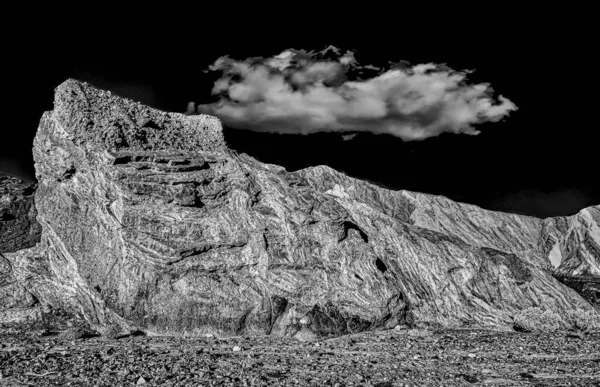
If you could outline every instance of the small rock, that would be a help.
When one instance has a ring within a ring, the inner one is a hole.
[[[310,324],[311,320],[309,316],[305,316],[301,318],[299,322],[301,323],[299,324],[306,325]]]
[[[293,336],[298,340],[304,342],[311,341],[315,340],[317,337],[317,335],[309,329],[305,328],[302,329]]]
[[[85,334],[84,330],[78,327],[70,327],[63,331],[60,335],[61,338],[65,340],[75,340],[83,338]]]
[[[114,323],[110,323],[100,329],[100,333],[103,339],[110,339],[108,340],[116,339],[119,335],[121,333],[122,329],[119,324]]]
[[[474,358],[477,356],[475,354],[471,353],[467,355],[469,358]]]
[[[419,359],[421,357],[418,355],[414,355],[413,358],[415,360]]]
[[[490,369],[482,369],[481,372],[483,374],[491,374],[494,372]]]
[[[233,349],[234,352],[237,352],[242,351],[242,348],[239,346],[234,346]]]
[[[137,385],[141,385],[146,384],[146,380],[141,376],[138,380],[136,384]]]

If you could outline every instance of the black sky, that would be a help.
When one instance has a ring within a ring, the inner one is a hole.
[[[496,93],[511,99],[519,108],[502,122],[479,125],[482,133],[476,136],[446,134],[418,142],[406,142],[391,136],[362,133],[345,142],[339,134],[321,133],[307,136],[268,134],[226,128],[226,141],[239,152],[245,152],[265,162],[284,165],[289,171],[321,163],[387,187],[438,194],[491,209],[543,217],[572,214],[584,207],[600,203],[598,172],[597,76],[593,57],[596,44],[591,23],[585,21],[590,10],[556,10],[533,16],[514,11],[500,16],[487,11],[475,17],[462,13],[452,17],[441,12],[434,17],[421,13],[384,20],[355,13],[351,16],[326,13],[252,17],[240,10],[237,17],[215,13],[185,22],[172,15],[159,20],[141,18],[134,21],[121,16],[98,23],[84,18],[35,22],[37,34],[30,38],[31,24],[14,27],[4,50],[10,70],[5,73],[9,102],[4,113],[6,118],[0,139],[0,171],[34,180],[31,144],[42,111],[52,110],[53,88],[70,76],[163,110],[184,112],[189,101],[206,104],[215,100],[209,93],[216,76],[201,71],[225,54],[237,59],[275,55],[288,48],[318,50],[330,45],[353,50],[360,64],[384,65],[389,62],[444,63],[454,70],[475,69],[468,79],[472,82],[490,82]]]

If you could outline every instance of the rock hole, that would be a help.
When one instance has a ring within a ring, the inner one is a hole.
[[[15,216],[13,214],[4,212],[6,213],[0,213],[0,221],[7,221],[14,220],[15,218]]]
[[[117,165],[130,163],[132,160],[132,156],[128,155],[124,155],[126,156],[115,157],[114,162],[113,160],[113,165]]]
[[[142,128],[160,129],[160,127],[152,120],[148,120],[142,124]]]
[[[387,267],[386,265],[381,259],[377,258],[376,261],[376,266],[377,268],[381,273],[385,273],[387,271]]]
[[[25,187],[27,188],[23,189],[22,194],[26,196],[29,196],[35,193],[35,189],[32,187]]]
[[[343,223],[344,233],[344,237],[341,239],[345,239],[347,237],[348,233],[349,230],[352,229],[356,230],[365,243],[368,243],[368,237],[366,233],[357,225],[354,223],[350,221],[344,221]]]
[[[72,165],[65,170],[58,180],[58,181],[62,182],[67,180],[73,177],[76,172],[76,168]]]

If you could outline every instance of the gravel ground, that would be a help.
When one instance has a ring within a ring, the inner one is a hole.
[[[275,337],[183,338],[135,335],[110,339],[94,336],[83,337],[30,330],[2,329],[0,333],[0,386],[277,386],[457,386],[474,385],[497,386],[600,386],[600,332],[586,335],[563,333],[543,334],[478,330],[422,330],[398,329],[302,342],[295,339]]]

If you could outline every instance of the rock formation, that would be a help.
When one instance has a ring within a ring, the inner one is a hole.
[[[337,335],[405,323],[511,328],[514,313],[531,306],[543,306],[560,313],[573,308],[594,310],[588,301],[553,277],[553,263],[567,269],[575,256],[591,274],[598,268],[597,225],[584,232],[565,220],[547,220],[488,211],[435,196],[380,188],[323,166],[288,172],[282,167],[262,163],[245,154],[239,155],[226,146],[218,119],[208,116],[188,116],[158,111],[70,79],[56,89],[54,110],[43,115],[33,147],[39,186],[34,197],[43,234],[38,246],[4,255],[18,273],[19,283],[44,304],[65,309],[98,327],[115,324],[152,333],[194,335],[211,332],[216,334]]]

